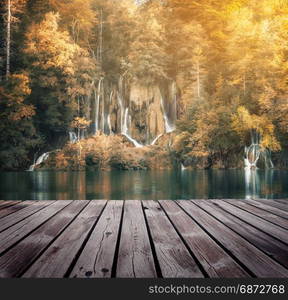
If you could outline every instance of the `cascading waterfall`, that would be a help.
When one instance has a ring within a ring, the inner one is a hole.
[[[98,132],[99,128],[99,117],[100,105],[101,89],[103,78],[100,78],[98,84],[97,94],[95,90],[95,135]]]
[[[156,143],[159,139],[160,138],[164,135],[163,134],[159,134],[152,142],[150,145],[155,145]]]
[[[99,78],[98,85],[94,87],[94,100],[92,99],[91,109],[93,110],[90,114],[92,122],[92,130],[93,134],[101,132],[107,135],[116,134],[121,134],[125,136],[137,147],[143,147],[145,144],[150,145],[154,145],[161,136],[165,133],[172,133],[176,128],[175,123],[177,119],[177,87],[175,81],[167,87],[166,93],[167,101],[163,97],[159,98],[161,110],[160,111],[163,117],[164,131],[160,134],[156,131],[158,135],[153,137],[152,143],[147,143],[150,139],[149,124],[146,124],[147,129],[146,136],[146,143],[141,144],[136,139],[132,137],[132,127],[135,121],[134,116],[132,116],[133,103],[130,103],[129,92],[124,79],[125,75],[119,77],[118,83],[116,88],[112,86],[107,86],[108,82],[104,82],[104,78]],[[148,111],[150,103],[154,104],[159,102],[154,102],[153,97],[151,102],[148,103]],[[105,88],[110,89],[110,93],[105,92]],[[139,128],[134,131],[138,133]]]
[[[110,93],[109,102],[109,109],[106,119],[107,124],[109,133],[110,136],[112,133],[111,117],[110,112],[110,105],[112,104],[113,92],[114,92],[113,89]]]
[[[36,161],[36,162],[29,167],[28,171],[34,171],[36,166],[37,166],[41,164],[49,158],[49,156],[50,152],[45,152],[47,153],[43,153]]]
[[[260,142],[260,138],[261,138],[259,133],[253,130],[251,133],[251,143],[249,147],[245,147],[245,154],[244,159],[245,169],[253,169],[257,168],[257,164],[261,156],[262,157],[263,157],[265,164],[265,168],[269,169],[274,168],[274,165],[271,158],[271,151],[268,149],[261,149]]]
[[[77,142],[78,140],[76,133],[72,131],[69,131],[69,139],[70,143],[74,143],[73,144]]]
[[[249,168],[249,169],[253,168],[257,168],[257,163],[260,157],[261,150],[260,145],[260,136],[256,131],[252,131],[251,134],[251,144],[249,147],[245,147],[245,155],[244,160],[245,168]]]
[[[121,125],[122,130],[121,134],[123,135],[130,141],[134,144],[134,146],[138,148],[143,147],[143,145],[139,143],[134,139],[133,139],[129,133],[129,126],[131,122],[130,121],[129,109],[128,106],[125,110],[123,122],[122,127]]]
[[[66,133],[69,135],[69,142],[74,144],[88,136],[88,134],[96,134],[100,131],[105,134],[110,135],[119,133],[125,136],[136,148],[144,147],[144,144],[142,144],[132,137],[132,121],[131,106],[133,109],[133,104],[128,97],[126,100],[126,92],[124,84],[124,76],[120,76],[117,87],[110,86],[110,96],[108,93],[106,101],[104,79],[103,77],[98,80],[98,84],[94,80],[91,84],[85,103],[87,103],[84,114],[86,119],[91,121],[91,128],[82,130],[79,130],[78,134],[71,130]],[[167,104],[162,97],[154,102],[153,98],[151,97],[152,100],[147,101],[148,105],[148,112],[150,108],[149,106],[152,102],[152,105],[156,104],[156,108],[160,109],[160,115],[162,111],[165,130],[160,135],[158,129],[155,130],[157,135],[150,144],[147,141],[150,141],[151,136],[149,130],[148,117],[147,119],[146,130],[146,145],[155,145],[160,138],[166,133],[172,133],[175,129],[175,122],[177,118],[177,88],[175,82],[166,89],[169,91],[169,97],[167,97]],[[29,171],[33,171],[36,167],[48,159],[50,153],[44,153],[30,166]],[[274,166],[267,151],[267,165]],[[78,116],[80,116],[80,106],[78,102]],[[117,106],[115,100],[118,102],[118,109]],[[161,102],[159,108],[159,100]],[[248,148],[247,153],[250,151]]]
[[[181,171],[184,171],[188,169],[183,165],[185,164],[181,163]]]
[[[112,133],[112,131],[111,120],[110,113],[108,113],[107,118],[107,126],[108,124],[109,135],[113,134]]]
[[[165,131],[166,133],[170,133],[174,131],[175,129],[175,125],[170,123],[169,119],[166,112],[164,105],[163,99],[161,96],[161,105],[163,113],[164,122],[165,126]]]
[[[261,156],[264,160],[266,170],[273,169],[274,165],[271,158],[271,151],[268,149],[262,149],[260,145],[261,138],[259,133],[254,130],[251,133],[251,143],[249,147],[245,147],[245,155],[244,159],[245,167],[245,181],[246,199],[254,199],[259,198],[260,192],[260,183],[259,176],[257,168],[257,164]]]

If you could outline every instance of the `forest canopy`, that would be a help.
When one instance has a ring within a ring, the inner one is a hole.
[[[60,147],[67,141],[69,131],[78,129],[79,139],[81,130],[92,134],[93,118],[98,117],[90,114],[93,109],[100,114],[99,108],[91,106],[92,91],[97,90],[103,80],[113,96],[112,86],[119,85],[119,80],[137,81],[148,86],[163,86],[163,82],[175,82],[177,87],[177,155],[202,157],[208,155],[226,159],[231,152],[240,152],[251,143],[251,138],[255,133],[260,137],[259,146],[266,151],[278,152],[287,150],[288,124],[288,0],[153,0],[147,1],[113,0],[4,0],[0,10],[0,146],[0,164],[2,169],[9,170],[25,169],[33,160],[35,153]],[[117,129],[105,115],[103,103],[103,131],[118,133]]]

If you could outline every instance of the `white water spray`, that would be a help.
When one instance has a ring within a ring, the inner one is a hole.
[[[155,145],[158,140],[160,140],[158,139],[164,135],[162,134],[159,135],[154,139],[150,145]]]
[[[78,140],[76,133],[72,131],[69,131],[69,139],[70,143],[74,143],[73,144],[77,142]]]
[[[265,164],[265,168],[269,169],[274,168],[274,165],[271,158],[271,151],[268,149],[261,149],[260,142],[260,134],[255,131],[251,131],[251,142],[250,146],[246,147],[245,148],[244,164],[246,169],[255,169],[257,168],[257,164],[261,156],[262,158],[263,156]]]
[[[129,109],[128,106],[125,110],[123,122],[122,127],[121,125],[122,131],[122,135],[123,135],[130,141],[134,144],[134,146],[138,148],[143,147],[143,145],[139,143],[134,139],[133,139],[129,133],[129,124],[130,122]]]
[[[34,164],[30,166],[28,171],[34,171],[36,166],[37,166],[41,164],[48,159],[50,152],[45,152],[47,153],[44,153],[38,158]]]
[[[171,125],[170,122],[168,118],[167,113],[166,113],[163,101],[163,99],[161,96],[161,105],[163,113],[163,117],[165,126],[165,131],[166,133],[170,133],[174,131],[175,129],[175,127],[172,123]]]
[[[98,81],[98,85],[97,94],[95,91],[95,135],[99,129],[99,117],[100,105],[101,89],[103,78],[100,78],[99,83]]]

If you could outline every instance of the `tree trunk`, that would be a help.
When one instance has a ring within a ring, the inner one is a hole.
[[[7,0],[7,32],[6,49],[6,78],[7,80],[10,74],[10,61],[11,43],[11,0]]]
[[[99,61],[101,68],[102,66],[102,61],[103,45],[103,11],[101,8],[100,17],[100,25],[99,42]]]

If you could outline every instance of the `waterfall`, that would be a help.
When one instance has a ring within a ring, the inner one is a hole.
[[[126,91],[126,87],[125,74],[119,77],[117,87],[110,85],[109,89],[110,91],[108,95],[104,94],[104,78],[99,79],[98,83],[95,82],[91,99],[91,107],[90,118],[92,125],[92,132],[95,134],[100,131],[107,135],[110,135],[116,133],[124,135],[137,147],[142,147],[141,143],[137,142],[132,136],[132,127],[135,123],[135,119],[131,109],[132,107],[129,102],[134,100],[129,98],[129,90]],[[153,136],[154,139],[150,145],[154,145],[161,136],[165,133],[172,133],[175,129],[175,123],[177,119],[177,87],[175,81],[171,84],[167,85],[165,93],[167,96],[167,102],[163,95],[160,99],[160,109],[161,119],[163,117],[164,129],[161,135]],[[150,141],[151,135],[148,124],[149,120],[147,118],[146,129],[146,142]],[[150,103],[158,105],[158,94],[147,102],[148,106],[148,112]],[[143,131],[142,127],[140,129],[136,128],[135,132],[139,132],[142,137],[143,135]],[[70,136],[70,141],[75,143],[74,137]],[[158,109],[156,113],[156,118],[158,118]],[[156,129],[157,134],[159,134],[158,129]],[[152,99],[156,96],[156,100]],[[88,112],[85,116],[89,116]],[[136,105],[140,104],[135,102]]]
[[[257,164],[261,156],[264,158],[265,166],[266,169],[274,168],[274,165],[271,158],[271,151],[268,149],[261,149],[260,144],[260,134],[254,130],[251,133],[251,142],[250,146],[246,147],[245,148],[244,164],[246,169],[253,169],[257,168]]]
[[[130,118],[129,114],[129,110],[128,106],[125,110],[123,121],[123,124],[121,126],[122,129],[121,134],[123,135],[130,141],[134,144],[134,146],[138,148],[143,147],[143,145],[139,143],[134,139],[130,136],[129,131],[129,122]]]
[[[159,138],[163,136],[163,134],[159,134],[152,142],[150,145],[155,145]]]
[[[78,140],[76,133],[72,131],[69,131],[69,139],[70,143],[74,143],[73,144],[77,142]]]
[[[170,133],[174,131],[175,130],[175,126],[172,124],[170,124],[166,111],[164,106],[163,99],[161,96],[161,105],[163,113],[163,117],[165,126],[165,131],[166,133]]]
[[[244,160],[245,168],[254,169],[252,168],[257,168],[257,163],[260,157],[261,150],[260,145],[260,134],[253,130],[251,133],[251,144],[249,147],[245,147],[245,155]]]
[[[50,152],[45,152],[47,153],[44,153],[38,158],[34,164],[29,167],[28,171],[34,171],[35,167],[41,164],[48,159]]]
[[[101,121],[102,121],[101,125],[101,129],[104,134],[105,130],[105,98],[103,88],[102,90],[102,114]]]
[[[123,121],[123,123],[121,127],[122,129],[122,134],[128,134],[128,119],[129,113],[129,109],[128,106],[125,110]]]
[[[181,163],[181,171],[187,170],[187,168],[183,165],[185,164]]]
[[[109,131],[109,135],[113,134],[112,133],[112,131],[111,120],[110,113],[108,113],[107,118],[107,122]]]
[[[95,90],[95,135],[99,129],[99,117],[100,105],[101,89],[103,78],[100,78],[98,84],[97,94]]]

